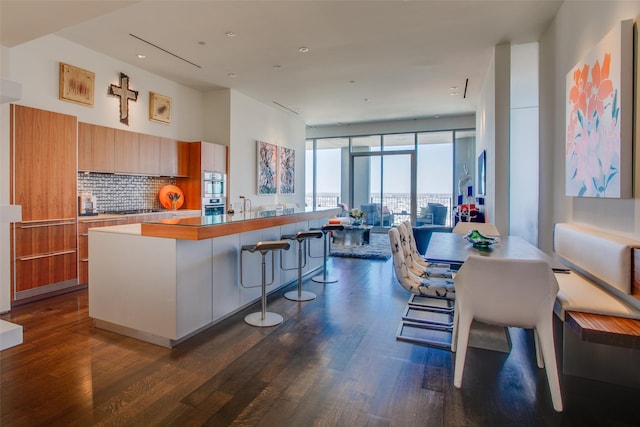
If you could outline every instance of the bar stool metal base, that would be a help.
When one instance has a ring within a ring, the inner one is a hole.
[[[314,293],[306,291],[300,291],[300,293],[297,289],[296,291],[290,291],[285,293],[284,296],[286,299],[294,301],[308,301],[312,300],[316,298],[316,296]]]
[[[337,277],[329,276],[319,275],[318,276],[314,276],[311,280],[318,283],[333,283],[338,282],[338,278]]]
[[[276,313],[269,312],[265,312],[263,317],[261,312],[256,312],[248,315],[244,317],[245,322],[250,325],[260,327],[269,327],[276,326],[284,322],[283,316]]]

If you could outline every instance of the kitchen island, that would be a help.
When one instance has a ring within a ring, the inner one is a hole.
[[[167,347],[171,347],[253,303],[260,299],[261,267],[261,254],[243,253],[243,283],[258,287],[244,288],[240,283],[240,251],[242,246],[268,240],[280,240],[281,235],[289,234],[326,224],[340,209],[333,208],[322,210],[291,209],[280,211],[251,212],[244,214],[183,218],[95,228],[89,229],[89,314],[94,320],[95,326]],[[290,250],[275,254],[276,271],[273,284],[267,289],[271,292],[296,281],[297,243],[293,242]],[[310,252],[315,258],[310,258],[303,272],[308,274],[322,267],[323,239],[311,240]],[[293,270],[280,270],[280,264]]]

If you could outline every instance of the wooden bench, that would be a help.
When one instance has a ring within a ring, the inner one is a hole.
[[[560,288],[557,298],[555,312],[559,319],[563,321],[563,373],[640,388],[640,334],[640,241],[624,236],[617,235],[581,225],[561,223],[556,225],[554,232],[554,251],[572,270],[570,274],[556,274]]]

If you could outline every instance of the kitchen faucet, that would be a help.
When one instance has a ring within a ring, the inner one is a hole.
[[[239,196],[239,198],[243,200],[243,208],[242,212],[244,213],[247,212],[247,201],[249,204],[249,210],[251,210],[251,201],[250,199],[245,197],[246,196]]]

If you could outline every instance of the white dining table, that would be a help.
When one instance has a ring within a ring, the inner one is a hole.
[[[518,236],[502,236],[498,242],[485,249],[477,249],[461,235],[452,233],[434,232],[431,236],[425,255],[425,257],[428,261],[435,262],[461,264],[471,255],[483,256],[495,258],[512,259],[543,260],[547,262],[554,272],[569,272],[568,268],[560,263],[557,259],[547,254],[523,238]]]

